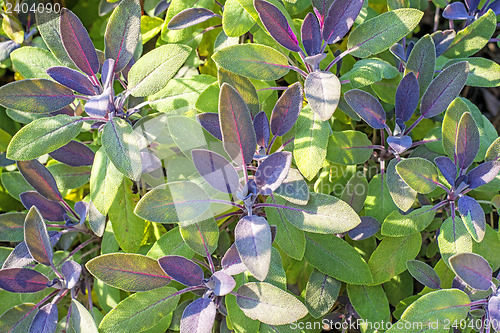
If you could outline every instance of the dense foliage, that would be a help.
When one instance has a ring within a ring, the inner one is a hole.
[[[2,83],[0,89],[0,205],[0,332],[235,332],[343,331],[432,332],[500,332],[500,238],[497,212],[500,207],[500,138],[478,97],[467,99],[466,91],[500,87],[500,67],[485,49],[498,51],[497,18],[500,13],[500,0],[455,2],[407,0],[181,0],[139,0],[63,2],[61,7],[48,2],[3,0],[0,52]]]

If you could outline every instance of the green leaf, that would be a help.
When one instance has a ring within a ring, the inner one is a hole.
[[[341,288],[341,282],[325,274],[314,269],[310,276],[306,286],[306,291],[304,299],[310,314],[315,318],[319,318],[328,313],[333,306],[338,296]]]
[[[20,201],[20,194],[27,191],[34,191],[34,189],[23,177],[20,172],[16,171],[9,172],[3,172],[1,175],[1,182],[3,186],[12,197]]]
[[[445,57],[450,58],[463,58],[468,57],[476,53],[484,47],[492,36],[496,28],[496,16],[493,10],[489,10],[486,14],[480,17],[465,28],[457,33],[453,42],[446,52],[444,54]]]
[[[80,133],[82,125],[81,117],[73,117],[66,115],[57,115],[57,116],[49,118],[35,120],[18,131],[11,141],[7,150],[7,158],[19,161],[23,161],[35,159],[47,153],[49,153],[67,144]]]
[[[500,138],[497,138],[489,147],[487,150],[484,161],[494,161],[500,159]]]
[[[272,193],[288,201],[300,205],[304,205],[308,203],[309,197],[309,190],[308,186],[306,182],[300,173],[297,169],[291,168],[288,173],[287,177],[284,179],[282,184]]]
[[[86,263],[87,268],[91,274],[105,283],[116,288],[128,291],[147,291],[159,288],[168,284],[171,280],[167,274],[163,271],[157,261],[149,257],[137,254],[113,253],[96,257]]]
[[[273,285],[265,282],[250,282],[239,288],[237,292],[237,302],[242,311],[249,317],[271,325],[282,325],[291,323],[307,315],[307,309],[297,298]]]
[[[424,14],[419,10],[411,8],[404,8],[386,12],[364,22],[353,30],[348,37],[347,49],[354,49],[350,54],[355,57],[365,58],[382,52],[413,31],[420,21]]]
[[[219,228],[214,218],[213,217],[209,217],[198,222],[184,225],[180,223],[179,230],[183,240],[191,249],[202,256],[206,256],[208,251],[209,253],[213,253],[217,247],[219,236]]]
[[[398,209],[394,203],[388,189],[386,178],[385,176],[382,181],[380,174],[376,174],[369,183],[368,194],[365,203],[365,215],[370,216],[380,221],[384,221],[387,216],[392,212]]]
[[[107,214],[122,183],[124,176],[114,165],[105,153],[104,148],[101,147],[95,154],[94,162],[92,167],[90,181],[90,196],[94,205],[101,214],[105,215]]]
[[[321,272],[326,274],[338,280],[351,284],[373,284],[373,279],[369,267],[356,250],[343,239],[329,235],[323,235],[308,233],[306,235],[306,250],[304,255],[308,262],[310,264]]]
[[[375,323],[386,322],[390,320],[390,312],[389,303],[385,293],[381,285],[374,286],[356,285],[347,284],[347,290],[349,299],[352,305],[361,318],[371,323]]]
[[[121,185],[118,190],[108,213],[110,222],[111,222],[116,240],[122,249],[126,252],[137,252],[141,245],[148,224],[141,218],[134,214],[135,205],[138,200],[138,195],[133,194],[131,189],[133,184],[129,179],[124,178]]]
[[[401,273],[406,270],[406,261],[415,259],[420,250],[422,239],[420,233],[414,233],[408,236],[395,238],[393,237],[385,237],[372,254],[368,262],[373,276],[374,284],[380,284],[388,281],[393,277]]]
[[[283,290],[287,290],[287,281],[285,269],[283,267],[283,262],[281,258],[280,253],[275,247],[271,247],[271,261],[269,269],[268,274],[263,282],[267,282]]]
[[[247,77],[259,80],[276,80],[284,76],[289,72],[289,68],[287,59],[283,54],[268,46],[257,44],[243,44],[226,47],[215,53],[212,58],[219,66],[234,73]]]
[[[141,25],[142,43],[144,44],[153,38],[159,33],[161,32],[162,26],[164,22],[161,18],[148,16],[147,15],[143,15],[142,17],[141,15]]]
[[[193,257],[194,252],[184,241],[180,233],[179,227],[174,227],[165,234],[160,237],[151,247],[147,254],[150,258],[158,259],[164,256],[171,255],[175,255],[182,256],[189,259]]]
[[[10,56],[14,69],[27,79],[33,78],[37,78],[52,79],[45,71],[51,67],[62,65],[52,54],[52,53],[44,49],[26,46],[13,51]]]
[[[410,71],[414,72],[417,78],[419,85],[420,96],[422,96],[434,77],[436,58],[436,53],[434,43],[431,36],[427,35],[419,39],[412,50],[408,59],[405,71],[405,76]]]
[[[223,83],[227,83],[237,90],[240,95],[244,101],[250,112],[254,118],[260,110],[259,99],[256,89],[253,83],[248,78],[230,72],[222,68],[218,68],[218,82],[221,87]]]
[[[137,142],[137,138],[134,134],[131,126],[125,120],[115,117],[104,126],[101,140],[104,149],[107,155],[114,165],[122,174],[131,179],[136,180],[140,177],[142,170],[141,158]]]
[[[460,253],[472,252],[473,246],[473,240],[460,217],[456,217],[454,218],[450,217],[445,220],[441,226],[438,241],[439,249],[444,262],[449,266],[448,259],[455,254]]]
[[[2,22],[2,30],[10,39],[18,44],[22,44],[24,41],[24,31],[23,27],[21,23],[15,16],[6,14],[5,12],[2,12],[3,19]]]
[[[307,106],[302,109],[295,126],[296,128],[293,152],[295,163],[302,174],[306,179],[311,180],[314,178],[323,165],[327,153],[328,135],[332,132],[328,122],[320,120],[318,115],[312,111],[311,107]]]
[[[469,58],[462,58],[450,60],[444,67],[445,68],[455,63],[462,61],[467,61],[469,64],[469,71],[466,83],[466,85],[470,86],[481,87],[496,87],[500,86],[500,65],[493,61],[492,60],[479,57],[473,57]]]
[[[435,211],[432,210],[432,206],[423,206],[415,210],[406,215],[402,215],[399,211],[395,211],[388,215],[384,221],[381,228],[381,233],[385,236],[398,237],[407,236],[424,230],[432,221],[435,215]]]
[[[356,62],[351,70],[345,75],[349,78],[352,88],[358,88],[371,85],[384,79],[392,79],[398,76],[399,72],[398,69],[393,66],[386,61],[375,58],[371,58],[369,59],[363,59]]]
[[[94,320],[94,319],[88,310],[79,302],[75,299],[71,299],[71,309],[70,320],[71,326],[76,333],[98,333],[98,329]]]
[[[396,170],[399,175],[407,185],[417,192],[424,194],[430,193],[437,187],[438,179],[438,173],[437,169],[433,163],[425,159],[419,157],[409,158],[410,159],[403,160],[396,165]]]
[[[407,185],[404,181],[399,175],[396,170],[396,165],[400,162],[396,159],[392,159],[389,163],[386,171],[387,187],[392,198],[394,202],[398,208],[405,212],[409,210],[412,206],[415,201],[417,194],[417,192]]]
[[[26,213],[10,212],[11,213],[0,214],[0,241],[11,242],[20,242],[24,240],[24,230],[23,232],[24,222],[26,217]]]
[[[80,187],[86,184],[89,180],[91,173],[91,169],[89,166],[75,167],[70,166],[60,163],[55,164],[47,165],[47,168],[51,173],[53,175],[58,187],[60,190],[75,189]]]
[[[337,164],[346,165],[350,165],[361,164],[367,161],[370,157],[373,151],[371,147],[372,143],[363,132],[348,130],[349,131],[335,132],[330,136],[328,143],[328,148],[326,158],[329,161]]]
[[[140,332],[153,327],[164,317],[171,313],[176,307],[179,301],[180,297],[175,288],[169,287],[162,287],[164,288],[149,291],[136,293],[126,298],[122,301],[104,317],[99,327],[102,332],[124,333],[133,332]]]
[[[238,0],[226,0],[222,17],[222,25],[223,29],[227,36],[232,37],[238,37],[244,34],[250,30],[254,26],[255,22],[251,15],[242,7]]]
[[[0,151],[6,151],[7,148],[12,138],[12,136],[7,132],[0,128]]]
[[[29,253],[33,259],[42,264],[48,266],[53,266],[53,251],[44,219],[36,206],[32,206],[26,216],[24,227],[24,240]]]
[[[26,303],[17,305],[6,311],[0,316],[0,331],[4,332],[15,333],[23,333],[28,332],[31,324],[34,318],[38,311],[33,303]]]
[[[187,59],[192,49],[188,46],[179,44],[168,44],[157,48],[149,52],[138,60],[132,67],[128,75],[128,89],[134,97],[145,97],[156,93],[165,87],[168,82],[182,66]]]
[[[258,332],[261,324],[259,321],[250,318],[242,311],[237,302],[236,296],[231,294],[225,295],[225,304],[228,312],[227,321],[237,332]],[[246,276],[242,274],[234,276],[237,283],[236,287],[238,288],[242,286],[244,283],[248,282]]]
[[[459,122],[463,114],[467,112],[471,112],[464,100],[458,97],[448,106],[445,114],[442,125],[442,142],[443,148],[445,152],[453,161],[455,158],[455,150],[458,127]]]

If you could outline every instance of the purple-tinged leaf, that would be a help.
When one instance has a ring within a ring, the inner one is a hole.
[[[337,107],[339,103],[341,91],[341,85],[337,76],[330,72],[316,71],[309,74],[304,83],[304,93],[311,108],[319,117],[319,119],[325,121],[330,119]]]
[[[180,12],[171,18],[167,26],[168,30],[175,30],[184,29],[198,24],[208,20],[211,18],[218,16],[212,11],[208,9],[204,8],[189,8]]]
[[[456,166],[450,158],[445,156],[439,156],[434,159],[434,161],[439,170],[442,174],[448,183],[452,186],[454,186],[457,176],[457,168]]]
[[[76,116],[75,111],[72,107],[68,105],[68,106],[65,107],[59,110],[51,112],[50,113],[51,116],[64,115],[72,116]]]
[[[94,161],[95,153],[88,147],[84,144],[73,140],[67,144],[60,148],[50,153],[49,152],[49,156],[58,161],[64,164],[75,167],[86,166],[92,166]]]
[[[52,67],[47,70],[47,74],[53,79],[57,82],[81,94],[86,95],[96,95],[92,82],[88,78],[88,77],[75,70],[66,67],[60,66],[55,66],[57,67]]]
[[[20,194],[20,199],[24,206],[29,210],[33,205],[39,210],[42,215],[44,219],[55,222],[64,221],[64,215],[66,212],[65,208],[57,201],[50,200],[44,197],[35,191],[28,191]]]
[[[457,289],[464,291],[468,288],[468,286],[460,277],[456,276],[455,277],[452,282],[452,288]]]
[[[233,290],[236,285],[236,281],[227,273],[223,271],[216,271],[211,277],[206,284],[209,289],[213,290],[214,294],[218,296],[223,296],[227,294]]]
[[[29,252],[25,242],[23,241],[19,243],[9,255],[3,264],[2,268],[6,269],[7,268],[21,268],[33,262],[34,260]],[[55,246],[61,237],[61,233],[54,231],[49,231],[48,233],[50,238],[51,246]]]
[[[202,284],[204,278],[204,274],[203,270],[199,265],[192,261],[181,256],[172,255],[170,256],[165,256],[158,259],[158,263],[165,273],[169,275],[174,280],[187,286],[198,286]]]
[[[5,269],[0,269],[0,288],[10,292],[17,293],[32,293],[40,291],[47,288],[47,284],[50,280],[44,275],[34,270],[22,268],[9,268]]]
[[[479,150],[480,142],[479,130],[472,116],[468,111],[462,115],[458,125],[455,147],[456,164],[460,170],[466,170],[473,162]]]
[[[412,144],[412,140],[410,136],[406,135],[404,135],[400,137],[395,136],[391,136],[387,138],[387,142],[389,145],[396,153],[401,154],[406,151],[410,148]]]
[[[488,302],[488,310],[489,320],[493,328],[496,332],[500,331],[500,292],[497,291],[493,296],[491,296]]]
[[[321,53],[313,56],[309,56],[305,58],[304,57],[304,62],[308,64],[315,70],[319,70],[319,65],[321,61],[327,57],[327,54],[325,53]],[[342,60],[341,60],[337,63],[338,65],[336,66],[340,67]]]
[[[6,108],[38,114],[44,114],[60,110],[74,101],[75,97],[74,92],[59,83],[46,79],[26,79],[9,83],[0,87],[0,104]]]
[[[219,101],[220,123],[223,145],[225,150],[235,163],[239,165],[249,164],[253,158],[257,144],[253,124],[249,110],[239,93],[231,86],[224,82],[221,87]]]
[[[495,15],[500,15],[500,0],[495,0],[489,5],[486,11],[490,9],[494,11]],[[500,324],[499,325],[500,327]]]
[[[41,307],[35,316],[28,333],[52,333],[56,332],[57,325],[58,321],[58,311],[57,304],[52,303],[48,303]]]
[[[271,36],[280,44],[284,47],[292,51],[297,52],[301,51],[297,38],[291,28],[286,18],[278,8],[272,4],[264,0],[254,0],[254,6],[263,24]]]
[[[151,152],[146,150],[140,151],[142,168],[142,173],[145,174],[150,173],[162,167],[162,161],[155,154]]]
[[[137,254],[116,253],[112,253],[99,256],[87,262],[86,267],[91,274],[105,283],[119,289],[127,291],[147,291],[162,287],[168,284],[171,280],[160,267],[157,260],[152,258]]]
[[[102,66],[101,75],[101,82],[104,88],[106,89],[110,87],[112,88],[112,84],[114,80],[115,75],[113,71],[115,64],[115,60],[110,58],[111,59],[106,59]]]
[[[418,105],[419,99],[419,84],[414,72],[410,72],[405,75],[398,86],[396,93],[395,114],[396,118],[400,119],[404,122],[408,121],[411,117],[416,109]]]
[[[466,6],[467,4],[468,11],[472,12],[476,9],[477,9],[480,3],[480,0],[465,0]]]
[[[270,126],[269,121],[265,112],[261,110],[255,117],[253,121],[255,133],[256,135],[257,145],[261,147],[267,148],[268,144],[269,144],[270,134]]]
[[[308,13],[305,18],[302,24],[301,31],[302,42],[306,52],[309,56],[313,56],[321,52],[321,45],[322,39],[320,26],[317,19],[313,13]]]
[[[419,96],[422,96],[427,88],[434,78],[435,72],[436,55],[435,48],[432,38],[428,35],[426,35],[421,38],[417,42],[410,53],[406,65],[405,74],[413,72],[418,81],[419,87]]]
[[[478,202],[474,199],[470,197],[466,196],[462,196],[458,201],[458,210],[467,229],[471,235],[473,239],[477,242],[481,242],[484,237],[485,233],[486,225],[485,215],[483,210]]]
[[[68,9],[64,8],[61,11],[60,21],[61,41],[69,56],[76,66],[86,74],[90,76],[95,74],[99,71],[100,63],[94,46],[91,39],[82,23],[78,17]]]
[[[21,242],[24,238],[24,231],[23,233],[24,222],[26,215],[25,213],[15,212],[11,212],[9,213],[5,213],[0,215],[0,241],[13,242]]]
[[[447,19],[452,20],[465,20],[469,18],[470,18],[470,16],[465,6],[462,2],[457,1],[457,2],[450,3],[443,11],[442,16]]]
[[[448,30],[434,32],[431,36],[435,46],[436,53],[436,57],[438,57],[444,53],[453,42],[457,33],[454,30],[450,29]]]
[[[334,44],[344,37],[353,25],[355,20],[358,16],[363,4],[364,0],[335,0],[329,9],[328,14],[325,20],[323,28],[323,38],[327,44]]]
[[[240,256],[234,242],[227,251],[221,261],[221,264],[223,271],[230,275],[237,275],[247,270],[247,268],[241,260]]]
[[[222,135],[220,127],[219,115],[216,113],[212,113],[206,112],[208,113],[203,113],[199,114],[196,116],[198,121],[204,129],[216,138],[222,141]]]
[[[166,11],[169,7],[171,3],[172,2],[168,2],[165,0],[160,0],[156,6],[154,10],[154,16],[158,16],[162,13]]]
[[[141,7],[139,0],[122,0],[118,6],[113,12],[110,17],[107,25],[104,37],[105,45],[105,59],[115,59],[114,73],[122,71],[125,68],[132,58],[138,43],[140,34]]]
[[[259,166],[255,174],[254,179],[261,195],[270,195],[280,186],[288,174],[292,160],[292,153],[285,151],[276,152],[268,156]]]
[[[323,28],[324,22],[325,19],[328,13],[328,11],[331,6],[333,2],[333,0],[311,0],[313,7],[314,12],[319,21],[321,29]]]
[[[208,298],[198,298],[187,306],[184,310],[182,317],[180,321],[180,332],[199,333],[211,333],[215,318],[217,312],[215,304]]]
[[[273,193],[287,200],[288,201],[298,205],[306,205],[309,199],[309,189],[307,184],[304,179],[300,173],[297,169],[291,168],[288,173],[282,184]]]
[[[89,204],[83,201],[79,201],[75,203],[74,208],[75,211],[80,219],[79,223],[80,225],[84,223],[87,217],[88,212],[89,208]]]
[[[469,187],[470,189],[474,189],[478,187],[486,184],[492,181],[499,174],[500,170],[500,161],[489,161],[481,164],[476,167],[470,171],[467,175]]]
[[[440,284],[441,286],[441,281],[438,275],[434,269],[430,266],[424,262],[419,260],[409,260],[406,262],[406,266],[411,275],[418,281],[422,284],[432,289],[441,289]]]
[[[296,122],[303,105],[303,96],[302,85],[298,82],[290,86],[281,96],[273,109],[270,120],[271,132],[276,136],[282,136],[290,130]]]
[[[422,97],[420,105],[420,112],[424,118],[431,118],[445,111],[451,102],[458,96],[465,84],[468,76],[469,66],[465,60],[454,64],[444,69],[429,85]]]
[[[235,244],[242,261],[248,269],[258,280],[263,281],[267,276],[271,261],[271,233],[269,225],[266,219],[255,215],[242,217],[236,226],[235,231]]]
[[[218,153],[203,149],[193,149],[191,152],[193,162],[197,170],[200,174],[211,186],[220,191],[226,193],[234,193],[238,190],[239,184],[239,176],[236,170],[228,160]]]
[[[352,240],[358,241],[366,239],[376,234],[380,230],[381,226],[380,222],[378,222],[375,218],[367,216],[363,216],[361,219],[361,223],[347,233]]]
[[[407,59],[404,47],[400,43],[396,43],[392,45],[389,50],[391,53],[402,61],[406,62]]]
[[[400,161],[396,166],[396,171],[405,183],[415,191],[423,194],[427,194],[433,191],[439,183],[438,180],[438,171],[434,164],[428,160],[418,157],[413,157]]]
[[[85,112],[90,116],[103,118],[106,117],[108,112],[112,106],[111,97],[112,99],[112,87],[108,87],[102,94],[95,96],[91,97],[85,104]]]
[[[460,253],[450,257],[449,261],[450,265],[455,274],[471,287],[478,290],[489,290],[492,286],[492,269],[487,261],[482,256],[472,253]]]
[[[52,247],[45,223],[42,216],[36,208],[37,207],[31,207],[27,215],[24,226],[25,242],[29,252],[35,261],[47,266],[52,266],[53,254]]]
[[[72,260],[67,260],[61,267],[61,271],[65,279],[66,284],[66,288],[71,289],[76,285],[80,277],[82,270],[82,266],[78,263]]]
[[[18,161],[17,164],[19,170],[27,182],[36,190],[42,195],[48,199],[58,201],[62,201],[62,197],[57,187],[56,181],[48,169],[37,160],[30,160],[28,161]]]
[[[377,129],[381,129],[385,128],[386,115],[385,111],[379,101],[374,97],[370,94],[364,91],[357,89],[353,89],[348,91],[344,94],[344,98],[349,105],[367,124],[373,128]]]

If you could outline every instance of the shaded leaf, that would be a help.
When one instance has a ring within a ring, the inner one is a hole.
[[[221,261],[222,271],[230,275],[237,275],[247,270],[246,266],[242,262],[235,243],[233,243],[226,252]]]
[[[458,124],[455,149],[456,163],[460,171],[465,170],[472,164],[479,150],[480,143],[479,130],[471,114],[467,112],[462,115]]]
[[[34,318],[29,330],[29,333],[51,333],[55,332],[58,320],[58,311],[57,304],[49,303],[42,306],[37,313]]]
[[[441,281],[438,275],[434,269],[430,266],[424,262],[419,260],[410,260],[406,262],[406,264],[408,270],[413,277],[422,284],[432,289],[440,289]]]
[[[58,161],[67,165],[75,167],[84,166],[90,166],[93,164],[95,153],[89,148],[85,144],[72,140],[67,144],[56,150],[50,153],[49,152],[49,156]]]
[[[244,101],[250,112],[253,119],[260,111],[259,98],[256,89],[254,85],[251,80],[246,77],[233,73],[223,68],[219,67],[217,72],[218,76],[218,80],[219,86],[222,86],[224,82],[230,85],[237,90],[240,95]],[[219,93],[216,94],[219,96]]]
[[[239,184],[239,176],[236,170],[229,161],[221,155],[211,151],[203,149],[193,149],[191,153],[194,165],[200,174],[211,186],[220,191],[226,193],[234,193],[238,190]]]
[[[197,119],[198,121],[205,130],[211,134],[216,138],[222,141],[222,135],[220,127],[219,116],[217,113],[202,113],[197,115]]]
[[[419,83],[414,73],[411,72],[404,76],[400,83],[396,92],[396,96],[395,113],[397,119],[400,119],[404,122],[408,121],[411,117],[418,106],[419,98],[417,91],[419,88]]]
[[[182,29],[196,25],[210,19],[211,18],[217,16],[214,12],[208,9],[204,8],[189,8],[180,12],[170,19],[168,23],[167,28],[171,30],[177,30]]]
[[[405,77],[409,71],[414,73],[418,81],[420,96],[422,96],[433,79],[436,60],[436,49],[433,40],[434,39],[427,35],[418,40],[411,52],[408,59],[405,71]]]
[[[357,285],[347,285],[347,291],[351,304],[360,317],[369,322],[375,322],[390,321],[390,315],[389,302],[382,286],[380,285],[375,286]]]
[[[321,47],[321,43],[322,33],[317,19],[313,13],[308,13],[305,17],[301,29],[301,37],[304,48],[309,57],[320,53]]]
[[[370,94],[361,90],[356,89],[352,89],[345,93],[344,97],[346,101],[353,110],[364,120],[372,127],[376,129],[381,129],[385,128],[385,124],[386,116],[385,112],[382,106],[379,101]]]
[[[28,191],[20,194],[21,201],[27,210],[34,206],[37,208],[43,217],[45,219],[49,221],[64,221],[64,215],[67,214],[65,208],[61,205],[59,201],[55,201],[47,199],[35,191]]]
[[[281,185],[273,193],[286,200],[295,204],[301,205],[305,205],[309,199],[309,189],[305,181],[298,170],[291,168],[290,169],[287,176],[283,181]]]
[[[69,261],[65,261],[61,267],[61,271],[65,279],[67,289],[72,289],[77,283],[80,277],[82,270],[82,266],[78,263],[72,260],[67,260]]]
[[[449,262],[452,269],[459,278],[474,289],[483,290],[489,290],[492,286],[492,269],[486,260],[479,255],[472,253],[460,253],[450,257]]]
[[[9,213],[5,213],[0,215],[0,241],[19,242],[24,239],[24,234],[23,230],[26,213],[11,212]]]
[[[39,193],[48,199],[56,201],[62,201],[62,196],[57,187],[56,181],[48,169],[37,160],[32,160],[28,161],[22,161],[16,162],[19,170],[27,182]]]
[[[179,223],[179,228],[182,238],[188,247],[200,255],[205,257],[209,254],[213,253],[216,249],[219,238],[219,227],[213,217],[205,216],[201,218],[197,218],[200,222]]]
[[[49,281],[49,279],[43,274],[31,269],[21,268],[4,268],[0,270],[0,288],[10,292],[19,293],[32,293],[40,291],[46,288]]]
[[[453,186],[455,183],[457,176],[457,167],[453,161],[449,158],[445,156],[439,156],[434,159],[434,162],[438,168],[441,173],[445,178],[448,183],[449,184]]]
[[[467,174],[467,178],[469,186],[469,188],[474,189],[480,186],[487,184],[496,178],[496,177],[500,171],[500,161],[489,161],[482,163],[473,169]]]
[[[458,201],[458,210],[467,229],[471,235],[473,239],[477,242],[481,242],[484,237],[485,233],[486,224],[485,215],[483,210],[478,202],[474,199],[470,197],[466,196],[461,196]]]
[[[198,298],[192,302],[185,308],[181,318],[180,327],[181,332],[208,333],[212,332],[212,328],[214,324],[215,317],[217,313],[216,307],[212,300],[208,298]]]
[[[367,195],[368,189],[368,182],[365,177],[361,172],[356,172],[349,180],[345,186],[341,196],[341,199],[347,203],[353,208],[356,213],[359,213],[363,208],[365,200]]]
[[[339,294],[341,287],[341,282],[327,275],[316,270],[313,270],[306,285],[306,291],[304,299],[310,314],[315,318],[319,318],[325,315],[333,306]]]
[[[372,144],[365,133],[358,131],[347,130],[349,131],[336,131],[329,137],[328,146],[326,157],[327,160],[334,163],[344,165],[351,165],[364,163],[369,159],[373,151]]]
[[[255,173],[254,180],[255,181],[259,191],[263,195],[268,195],[273,193],[282,183],[288,174],[292,161],[292,152],[276,152],[270,155],[260,164]]]
[[[354,228],[348,231],[348,234],[351,239],[358,241],[368,238],[374,235],[379,231],[381,227],[380,223],[375,218],[368,216],[362,216],[361,219],[361,223]]]
[[[71,326],[76,333],[98,333],[98,329],[95,322],[93,317],[87,309],[79,302],[75,299],[71,299],[71,309],[70,320]]]
[[[24,227],[25,241],[29,252],[34,259],[40,263],[48,266],[52,266],[53,254],[52,247],[45,223],[42,216],[36,208],[37,207],[32,207],[29,211],[26,217]]]
[[[335,0],[329,8],[323,26],[322,33],[324,41],[328,44],[332,44],[336,43],[346,35],[354,23],[360,12],[363,5],[363,0]]]
[[[311,108],[317,115],[319,119],[325,121],[331,118],[339,103],[341,86],[339,79],[333,74],[329,72],[316,71],[309,74],[304,83],[304,89],[305,95]]]
[[[256,137],[257,144],[258,146],[267,148],[270,138],[270,126],[269,121],[265,112],[261,111],[254,117],[253,124]]]
[[[436,168],[432,162],[419,157],[414,157],[399,162],[396,166],[396,170],[399,175],[407,185],[417,192],[425,194],[432,192],[437,187],[438,181],[438,173]]]
[[[181,256],[172,255],[170,256],[165,256],[158,259],[158,263],[165,273],[169,275],[174,280],[187,286],[197,286],[201,285],[204,278],[204,274],[203,270],[199,265],[192,261]]]
[[[290,130],[296,122],[302,109],[303,101],[303,93],[301,84],[297,82],[288,87],[278,100],[273,109],[270,120],[270,125],[273,135],[278,136],[282,136]]]

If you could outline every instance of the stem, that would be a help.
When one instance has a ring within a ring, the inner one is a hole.
[[[422,140],[420,141],[414,142],[411,147],[415,147],[422,144],[430,143],[435,142],[443,140],[439,138],[437,139]]]
[[[329,71],[331,67],[332,67],[345,56],[354,51],[358,48],[357,47],[353,47],[355,48],[349,49],[343,52],[330,63],[325,69],[325,71]]]
[[[239,208],[243,210],[246,208],[242,205],[232,202],[224,200],[215,199],[211,199],[208,201],[215,203],[220,203],[234,206]],[[245,173],[246,175],[246,172]]]
[[[500,38],[493,38],[488,41],[490,42],[500,42]]]
[[[199,36],[203,35],[205,33],[220,27],[222,27],[222,24],[217,25],[213,26],[207,28],[197,35],[187,42],[186,44],[190,44],[188,43],[194,40]]]
[[[106,122],[110,120],[106,118],[90,117],[84,117],[80,119],[83,121],[95,121]]]
[[[222,215],[215,218],[215,220],[220,220],[227,217],[241,214],[243,213],[240,211],[236,211],[238,212],[232,212],[225,214]]]
[[[291,69],[295,71],[305,78],[306,78],[308,74],[304,71],[297,67],[288,65],[283,65],[282,67]]]
[[[80,219],[79,217],[73,209],[67,204],[65,200],[61,198],[60,202],[61,202],[66,209],[71,212],[74,217],[78,220]]]
[[[346,84],[350,83],[350,80],[342,80],[344,81],[340,81],[341,86],[342,84]]]
[[[274,136],[271,140],[271,141],[266,151],[267,152],[265,153],[269,155],[271,148],[273,145],[277,137],[278,136]]]
[[[99,239],[100,238],[91,238],[89,239],[78,246],[66,257],[55,267],[60,267],[60,266],[77,252],[87,245]]]
[[[215,269],[212,258],[211,259],[211,254],[208,250],[208,248],[206,244],[205,239],[202,234],[200,228],[198,224],[196,224],[196,226],[202,240],[206,255],[209,262],[210,268],[210,270],[212,274],[215,273]]]
[[[418,123],[424,119],[424,116],[422,115],[407,129],[406,130],[404,133],[406,135],[411,132],[411,131],[414,127],[418,125]]]

